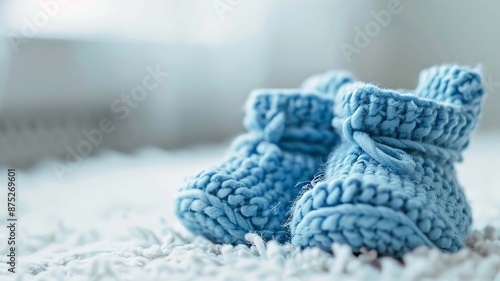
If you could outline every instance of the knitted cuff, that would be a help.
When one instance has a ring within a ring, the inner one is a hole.
[[[336,117],[333,122],[334,127],[338,130],[363,132],[373,137],[378,137],[417,142],[443,148],[461,151],[467,146],[471,131],[477,126],[480,109],[480,102],[483,91],[481,87],[477,88],[474,84],[474,91],[465,90],[459,91],[448,90],[427,97],[417,96],[411,93],[405,93],[389,90],[381,89],[373,85],[360,83],[356,83],[342,88],[338,96],[334,110]],[[448,89],[462,89],[457,85]],[[473,99],[466,99],[469,95]]]
[[[284,149],[301,151],[324,154],[331,151],[332,146],[336,144],[338,137],[333,130],[331,123],[333,116],[332,110],[333,104],[333,100],[320,93],[313,91],[274,89],[263,89],[252,92],[249,99],[246,104],[246,112],[244,124],[248,131],[253,132],[260,136],[266,141],[278,144]]]

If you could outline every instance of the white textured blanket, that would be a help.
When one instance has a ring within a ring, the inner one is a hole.
[[[470,149],[464,156],[465,162],[459,166],[459,177],[465,188],[474,209],[475,229],[469,239],[467,248],[455,254],[445,254],[436,250],[418,249],[405,257],[403,262],[390,258],[377,259],[375,253],[368,252],[357,257],[353,256],[347,246],[334,245],[334,256],[316,249],[298,250],[289,245],[265,244],[254,233],[246,236],[254,246],[250,247],[242,246],[216,245],[200,237],[196,237],[186,232],[174,216],[171,202],[184,177],[217,162],[223,152],[220,147],[207,147],[171,153],[155,149],[149,149],[130,155],[107,152],[86,160],[74,172],[64,178],[64,182],[58,182],[51,168],[51,161],[45,161],[32,169],[18,172],[18,245],[16,274],[7,273],[7,236],[5,230],[6,213],[0,208],[0,262],[0,280],[211,280],[451,280],[500,280],[500,186],[498,182],[500,163],[500,136],[490,135],[475,138]],[[6,205],[6,191],[0,193],[0,206]]]

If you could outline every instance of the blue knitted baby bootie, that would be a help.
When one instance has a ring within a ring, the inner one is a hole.
[[[357,253],[363,247],[376,250],[379,254],[399,256],[419,246],[437,247],[445,251],[454,252],[463,246],[472,221],[470,209],[462,189],[457,181],[454,163],[461,160],[461,152],[467,147],[471,133],[477,124],[483,96],[480,74],[463,67],[445,65],[424,70],[421,74],[419,85],[413,93],[380,89],[371,84],[356,83],[342,87],[335,100],[333,125],[337,131],[342,132],[343,141],[329,159],[325,179],[303,194],[293,207],[293,214],[291,224],[292,244],[299,246],[316,246],[329,251],[333,242],[347,244]]]
[[[283,224],[294,198],[300,190],[299,184],[309,182],[320,169],[323,157],[325,161],[332,148],[340,140],[330,124],[333,114],[333,95],[306,89],[300,90],[259,90],[252,93],[247,103],[244,124],[249,132],[234,140],[231,154],[225,162],[216,167],[203,171],[188,181],[187,185],[180,190],[176,203],[176,213],[184,225],[194,233],[203,235],[215,242],[236,244],[244,242],[244,235],[249,232],[256,232],[266,239],[276,239],[282,243],[290,237]],[[307,88],[325,87],[317,83],[311,84]],[[336,83],[335,79],[321,81],[327,83]],[[342,83],[350,81],[342,78]]]

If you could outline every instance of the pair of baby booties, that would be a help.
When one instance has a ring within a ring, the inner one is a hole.
[[[253,91],[247,103],[244,124],[248,132],[234,141],[228,158],[220,165],[203,171],[188,180],[186,186],[181,189],[176,200],[176,214],[184,225],[194,233],[203,235],[214,242],[236,244],[245,243],[244,235],[249,232],[257,233],[266,240],[273,239],[302,247],[313,246],[330,251],[333,243],[347,244],[357,253],[363,248],[377,251],[379,255],[400,256],[420,246],[435,247],[452,253],[463,247],[472,222],[471,211],[463,191],[457,180],[454,163],[461,160],[461,153],[468,145],[471,134],[478,123],[484,91],[481,82],[481,75],[475,70],[455,65],[440,65],[421,71],[417,88],[413,91],[381,89],[374,85],[355,81],[349,73],[332,71],[311,77],[304,82],[301,89],[266,89]]]

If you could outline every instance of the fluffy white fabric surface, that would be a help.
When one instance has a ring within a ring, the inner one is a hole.
[[[499,184],[500,150],[500,135],[476,136],[465,156],[465,162],[459,165],[459,177],[472,203],[475,220],[475,228],[468,241],[468,247],[455,254],[448,254],[423,248],[405,256],[403,261],[387,258],[376,258],[376,253],[370,252],[354,257],[347,246],[334,245],[334,256],[313,248],[302,251],[289,245],[279,245],[273,242],[266,244],[255,234],[246,235],[253,247],[242,246],[218,245],[186,232],[173,214],[172,201],[185,176],[192,174],[217,162],[224,152],[223,146],[199,148],[176,152],[167,152],[155,149],[145,149],[131,156],[108,152],[86,159],[73,173],[66,175],[63,182],[58,182],[51,168],[52,161],[46,161],[29,170],[18,171],[18,225],[17,238],[19,244],[17,274],[6,274],[7,237],[5,231],[0,231],[0,264],[1,280],[195,280],[444,280],[500,280],[500,188]],[[0,193],[0,205],[6,205],[6,190]],[[5,225],[6,214],[0,211],[0,224]]]

